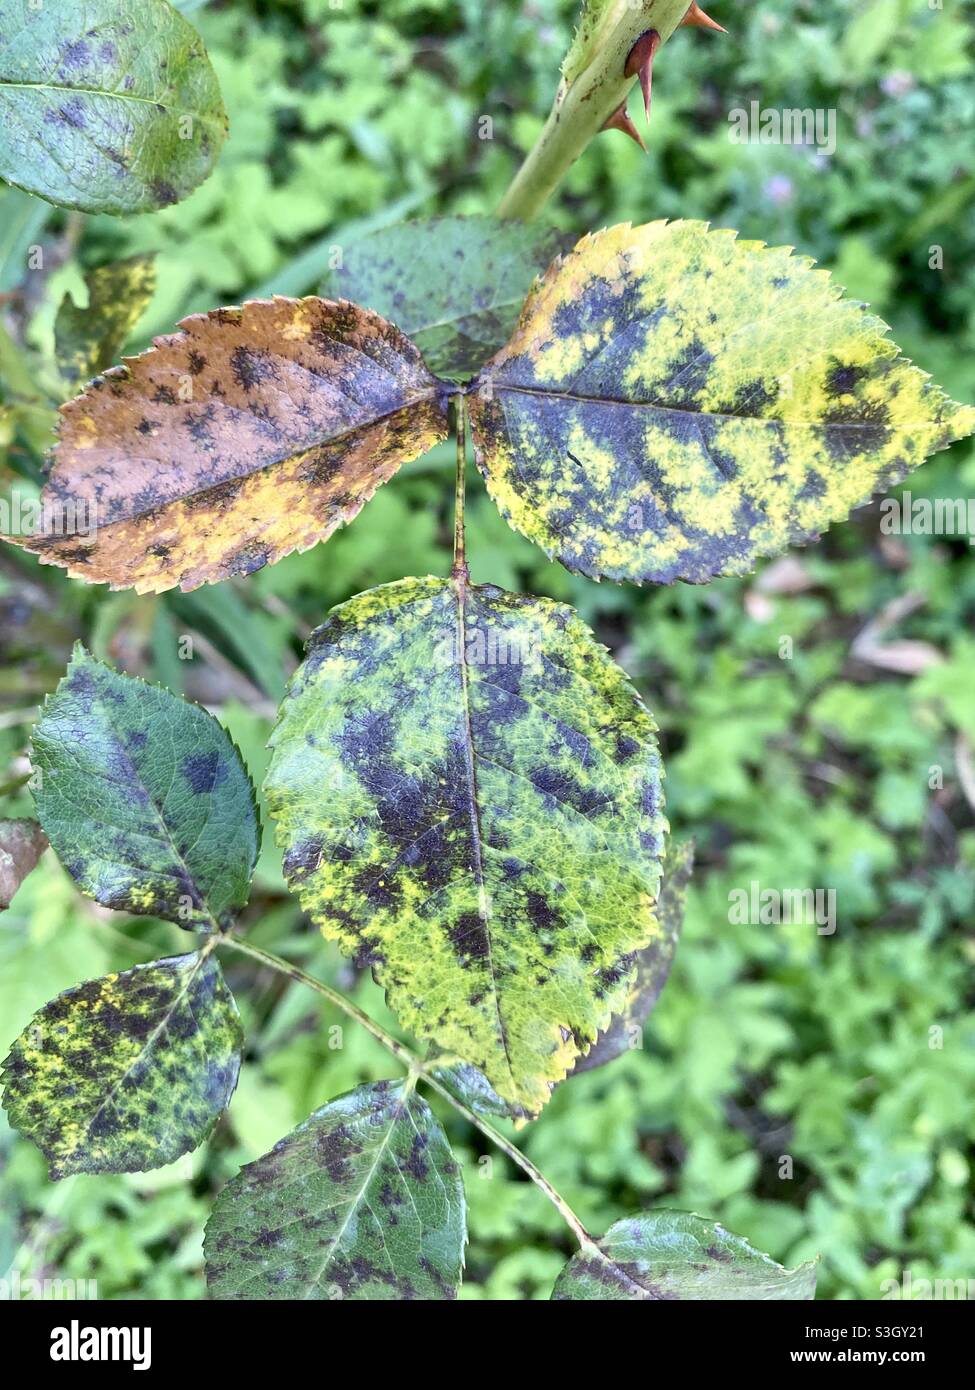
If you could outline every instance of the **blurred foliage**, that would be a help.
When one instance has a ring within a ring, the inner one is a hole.
[[[883,1278],[963,1278],[975,1271],[972,1152],[975,1129],[975,827],[971,749],[975,742],[975,559],[965,538],[881,537],[876,507],[752,580],[645,592],[573,579],[504,527],[472,475],[468,530],[474,578],[572,601],[638,681],[661,725],[673,828],[696,837],[698,861],[678,963],[640,1049],[561,1088],[522,1142],[594,1231],[654,1202],[707,1212],[787,1264],[821,1252],[820,1298],[877,1298]],[[187,313],[258,292],[315,290],[335,253],[361,230],[418,211],[490,212],[543,120],[575,15],[575,0],[243,0],[194,8],[231,111],[231,136],[215,174],[191,199],[150,218],[75,220],[12,192],[0,193],[0,281],[11,338],[49,354],[55,310],[67,288],[83,302],[85,269],[125,255],[157,250],[158,287],[135,346]],[[575,233],[627,219],[690,215],[817,256],[892,324],[898,342],[962,401],[975,395],[975,95],[971,8],[949,0],[938,10],[907,0],[769,0],[752,6],[709,5],[731,35],[681,29],[657,62],[649,157],[609,132],[577,163],[551,215]],[[0,747],[6,783],[25,772],[24,743],[37,700],[56,683],[76,635],[116,663],[206,702],[226,720],[258,778],[270,717],[309,628],[349,593],[407,574],[444,573],[449,561],[450,459],[447,447],[401,472],[343,534],[244,582],[156,600],[86,589],[9,550],[0,557]],[[99,1281],[101,1297],[199,1298],[202,1223],[219,1185],[332,1094],[391,1071],[384,1052],[309,995],[228,960],[244,1014],[250,1052],[232,1108],[208,1148],[157,1174],[47,1183],[39,1153],[1,1130],[0,1268]],[[0,1046],[56,991],[82,979],[178,948],[176,928],[123,918],[81,901],[49,854],[0,921]],[[472,1236],[466,1297],[546,1298],[570,1245],[547,1201],[451,1113],[445,1117],[465,1164]],[[380,995],[309,932],[284,894],[275,849],[266,843],[248,917],[255,939],[345,987],[390,1027]],[[728,892],[749,883],[837,890],[838,931],[728,924]],[[837,151],[730,142],[728,112],[756,99],[764,106],[836,109]],[[915,496],[965,498],[975,489],[975,452],[969,444],[939,456],[910,483]],[[854,639],[882,615],[908,669],[880,666]],[[26,418],[8,444],[8,469],[36,481],[38,443]],[[17,790],[3,799],[3,815],[30,814],[29,796]],[[23,271],[30,245],[45,246],[45,273]]]

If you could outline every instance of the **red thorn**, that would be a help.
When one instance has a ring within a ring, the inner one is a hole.
[[[680,25],[687,25],[703,27],[724,33],[728,31],[704,12],[697,3],[697,0],[693,0]]]
[[[653,58],[660,44],[660,35],[656,30],[650,29],[640,36],[631,49],[624,68],[624,76],[629,77],[638,74],[643,94],[646,114],[648,121],[650,114]]]
[[[647,148],[640,134],[627,113],[625,100],[604,123],[601,130],[618,129],[635,141],[644,153],[648,152]]]

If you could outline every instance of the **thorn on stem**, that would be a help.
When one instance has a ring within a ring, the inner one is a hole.
[[[692,0],[690,7],[679,24],[703,27],[724,33],[728,31],[704,12],[697,3],[697,0]]]
[[[647,148],[641,136],[627,113],[625,100],[602,125],[601,130],[618,129],[635,141],[644,153],[648,152]]]
[[[656,30],[650,29],[640,36],[631,49],[624,68],[624,76],[629,77],[638,74],[643,95],[647,119],[649,122],[651,99],[653,58],[660,44],[660,35]]]

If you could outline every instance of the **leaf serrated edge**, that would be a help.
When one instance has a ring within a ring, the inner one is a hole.
[[[247,764],[239,747],[223,723],[205,706],[173,691],[160,682],[151,682],[140,676],[120,671],[94,656],[78,638],[75,643],[64,673],[54,690],[48,692],[38,708],[38,717],[31,728],[26,750],[33,774],[36,770],[34,766],[34,732],[41,722],[50,703],[58,693],[77,662],[88,662],[101,667],[122,680],[137,683],[144,688],[167,695],[180,704],[206,717],[221,730],[236,755],[248,788],[255,822],[256,840],[255,852],[250,865],[248,883],[252,885],[254,872],[260,855],[264,827],[256,787]],[[172,923],[186,930],[198,930],[209,936],[219,937],[231,932],[235,923],[222,928],[206,909],[214,929],[187,927],[179,921]],[[72,877],[72,881],[81,893],[93,901],[100,901],[84,890]],[[119,909],[126,915],[138,916],[134,909]],[[53,843],[52,848],[59,861],[63,862]],[[238,916],[246,905],[246,900],[237,911]],[[38,822],[44,827],[38,813]],[[173,919],[158,918],[169,922]]]

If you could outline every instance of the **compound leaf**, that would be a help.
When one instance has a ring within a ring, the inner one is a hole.
[[[957,405],[898,353],[883,323],[841,293],[812,261],[693,222],[656,222],[636,229],[626,224],[583,238],[569,255],[556,261],[530,294],[512,340],[482,369],[469,402],[477,459],[492,495],[509,523],[571,569],[592,577],[641,582],[706,581],[718,574],[746,574],[760,558],[809,541],[878,491],[888,489],[937,450],[975,430],[975,409]]]
[[[730,1301],[812,1300],[816,1285],[816,1264],[808,1263],[789,1271],[751,1247],[746,1240],[695,1214],[670,1211],[657,1211],[615,1223],[593,1248],[581,1250],[564,1266],[551,1296],[556,1300],[621,1301],[691,1300]]]
[[[70,988],[42,1008],[14,1044],[2,1067],[4,1105],[12,1125],[42,1148],[54,1179],[73,1173],[134,1172],[162,1166],[197,1147],[209,1134],[236,1087],[243,1037],[236,1005],[215,959],[204,950],[145,964]]]
[[[47,846],[47,839],[37,821],[26,819],[0,819],[0,911],[8,907],[23,881],[34,868]]]
[[[326,1104],[264,1156],[246,1167],[227,1185],[216,1202],[205,1232],[205,1252],[210,1295],[217,1299],[269,1299],[442,1300],[455,1298],[461,1281],[466,1235],[466,1212],[462,1178],[442,1128],[424,1101],[403,1083],[382,1082],[361,1086]]]
[[[626,998],[634,952],[649,944],[658,929],[653,912],[665,824],[653,720],[624,675],[571,609],[549,601],[455,580],[408,579],[369,591],[336,608],[316,635],[282,705],[266,787],[289,882],[325,935],[372,969],[405,1027],[482,1071],[498,1097],[532,1114]]]
[[[55,324],[56,355],[63,379],[72,387],[106,369],[116,357],[145,310],[155,290],[154,254],[144,254],[106,265],[88,272],[85,277],[89,298],[87,307],[80,307],[66,294],[57,313]]]
[[[345,253],[343,266],[332,273],[325,290],[367,305],[391,320],[415,342],[434,371],[451,378],[468,378],[506,341],[515,326],[521,307],[534,279],[565,244],[565,238],[550,228],[487,217],[452,216],[397,224],[372,233]]]
[[[677,843],[669,841],[664,856],[661,886],[655,910],[661,931],[649,945],[637,954],[635,974],[624,1006],[600,1035],[589,1051],[576,1061],[574,1072],[581,1073],[607,1064],[631,1048],[641,1046],[643,1026],[653,1009],[670,973],[683,921],[686,890],[693,869],[694,847],[692,841]]]
[[[120,214],[153,210],[185,198],[209,175],[227,132],[227,121],[217,81],[199,34],[166,0],[87,0],[81,5],[75,0],[6,0],[0,20],[0,177],[57,204],[86,211]]]
[[[96,661],[78,644],[63,680],[45,703],[32,735],[33,793],[39,820],[57,854],[82,891],[110,908],[165,918],[189,929],[215,930],[228,928],[246,901],[259,841],[253,790],[236,748],[221,725],[204,710],[160,688],[116,672]]]
[[[144,592],[197,586],[253,571],[295,550],[306,549],[355,516],[383,481],[447,435],[445,388],[428,371],[417,349],[384,319],[355,305],[312,298],[254,301],[182,320],[182,332],[156,339],[153,348],[92,382],[86,393],[63,406],[53,471],[41,498],[46,516],[83,517],[85,528],[50,528],[24,545],[76,577]]]

